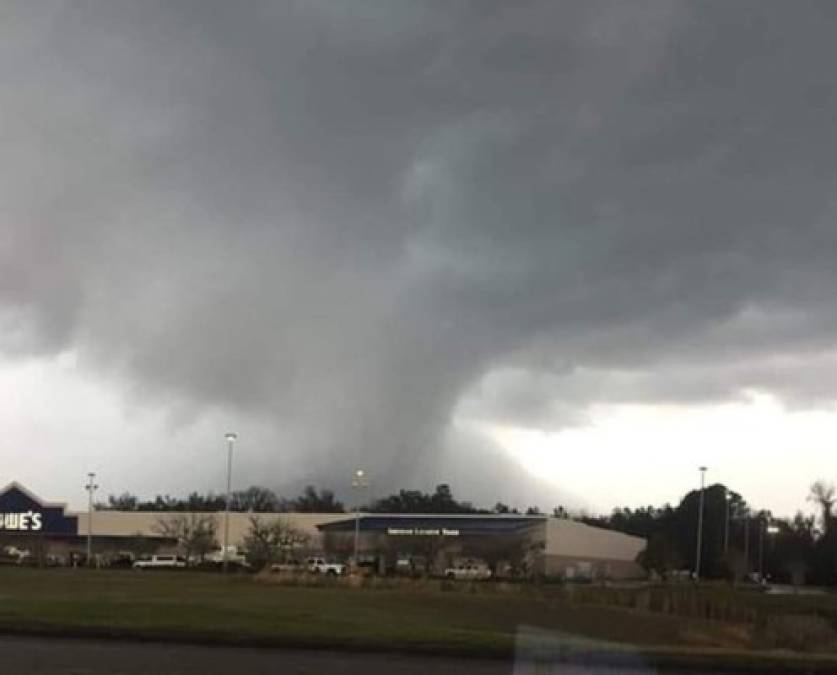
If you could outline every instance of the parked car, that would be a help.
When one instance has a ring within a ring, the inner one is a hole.
[[[366,554],[364,555],[359,555],[356,560],[353,556],[349,561],[348,568],[358,574],[365,576],[370,576],[378,573],[381,569],[381,560],[378,556]]]
[[[427,574],[428,570],[427,562],[425,558],[421,556],[410,556],[408,557],[401,557],[397,559],[394,566],[391,571],[398,575],[405,576],[419,577]]]
[[[32,558],[30,551],[24,549],[20,549],[11,545],[3,547],[0,551],[0,562],[7,564],[26,564],[27,560]]]
[[[239,551],[236,546],[229,546],[227,549],[227,563],[232,566],[245,567],[249,566],[245,554]],[[222,565],[224,561],[224,549],[222,548],[207,554],[199,562]]]
[[[347,569],[346,565],[342,563],[331,562],[322,557],[311,557],[306,560],[306,565],[309,572],[319,574],[323,574],[331,576],[341,576],[345,574]]]
[[[133,568],[141,570],[148,569],[181,569],[187,566],[186,560],[182,556],[168,555],[154,555],[150,556],[145,556],[140,558],[133,563]]]
[[[128,568],[132,567],[136,557],[131,552],[121,551],[108,556],[105,560],[105,566],[112,568]]]
[[[298,560],[289,560],[279,563],[273,563],[270,567],[270,571],[276,573],[299,573],[305,571],[306,567]]]
[[[491,571],[486,565],[478,563],[460,563],[446,569],[444,575],[447,579],[458,580],[485,580],[491,578]]]

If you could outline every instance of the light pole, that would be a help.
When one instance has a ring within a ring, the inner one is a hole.
[[[764,538],[765,520],[763,514],[759,514],[758,521],[758,529],[759,533],[758,544],[758,558],[759,582],[763,583],[764,544]]]
[[[226,574],[228,570],[229,544],[229,523],[231,492],[231,479],[233,450],[234,444],[237,439],[237,435],[229,431],[225,436],[228,448],[227,467],[227,477],[225,507],[224,533],[223,554],[223,570]]]
[[[89,471],[88,476],[88,481],[84,488],[88,491],[88,521],[87,544],[87,565],[88,567],[92,566],[92,531],[93,495],[99,486],[95,482],[95,473]]]
[[[745,575],[747,579],[749,579],[750,571],[750,549],[749,545],[750,535],[750,514],[749,509],[745,509],[744,514],[744,552],[746,567]]]
[[[358,491],[358,496],[356,500],[355,513],[354,557],[355,568],[357,569],[359,561],[359,535],[360,531],[359,524],[359,519],[360,497],[362,490],[368,486],[368,479],[363,469],[359,469],[354,472],[352,479],[352,487]]]
[[[695,573],[695,580],[699,582],[700,576],[701,560],[702,538],[704,503],[705,474],[707,469],[704,465],[699,468],[701,479],[701,484],[699,498],[699,509],[698,516],[697,539]]]
[[[725,555],[728,554],[729,548],[730,524],[730,507],[731,495],[727,487],[725,490],[725,518],[724,541],[724,551]]]
[[[772,535],[778,533],[779,529],[777,526],[770,524],[768,517],[762,513],[759,518],[759,579],[760,583],[764,583],[764,538],[765,534]]]

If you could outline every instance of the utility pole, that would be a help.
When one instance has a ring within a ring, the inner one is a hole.
[[[229,564],[229,523],[231,492],[231,481],[233,450],[234,444],[237,439],[237,435],[232,432],[228,432],[225,436],[228,448],[227,467],[227,474],[224,527],[223,560],[223,572],[227,573]]]
[[[84,488],[88,491],[88,521],[87,544],[87,566],[92,567],[92,543],[93,521],[92,515],[93,513],[93,497],[94,493],[99,487],[95,482],[95,473],[89,471],[88,476],[88,481]]]
[[[699,504],[696,553],[695,574],[695,580],[699,581],[700,577],[701,565],[702,537],[704,502],[705,473],[707,469],[704,465],[699,468],[701,479],[701,484],[699,498]]]

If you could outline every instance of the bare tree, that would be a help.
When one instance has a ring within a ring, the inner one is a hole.
[[[296,551],[304,548],[308,543],[310,539],[308,534],[291,525],[286,520],[277,519],[267,523],[257,516],[251,516],[249,533],[245,539],[245,544],[249,563],[258,569],[277,561],[284,561]]]
[[[837,493],[834,484],[826,482],[822,480],[817,480],[811,485],[808,500],[815,503],[820,507],[822,514],[822,523],[824,532],[828,534],[831,530],[833,516],[832,511]]]
[[[96,502],[94,509],[99,510],[136,511],[138,504],[138,498],[134,495],[124,491],[121,495],[109,495],[107,503]]]
[[[272,490],[257,486],[251,486],[245,490],[232,493],[231,510],[236,511],[245,512],[249,511],[260,513],[275,512],[279,510],[285,510],[285,506]]]
[[[218,546],[216,538],[217,523],[214,515],[206,514],[190,513],[192,514],[173,514],[159,519],[152,529],[163,537],[175,540],[188,561],[195,555],[202,561],[206,554]]]

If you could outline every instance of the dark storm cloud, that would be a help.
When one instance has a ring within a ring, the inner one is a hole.
[[[598,401],[722,401],[759,387],[798,400],[831,398],[815,373],[834,364],[828,340],[837,325],[834,120],[837,113],[835,11],[829,3],[345,3],[103,3],[5,4],[0,19],[0,92],[3,148],[0,227],[0,314],[5,352],[21,355],[76,348],[88,368],[106,371],[148,402],[178,400],[202,408],[231,408],[267,419],[283,434],[276,455],[304,457],[311,476],[336,476],[358,461],[375,465],[386,480],[436,480],[437,459],[453,411],[506,422],[556,426],[583,421],[583,407]]]

